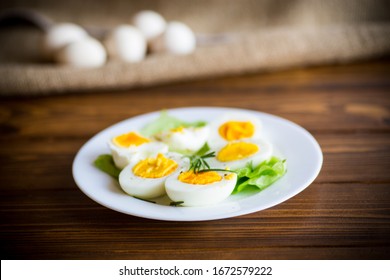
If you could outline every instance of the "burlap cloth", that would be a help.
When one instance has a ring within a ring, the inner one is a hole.
[[[42,62],[38,46],[43,33],[36,29],[24,27],[9,27],[0,29],[0,95],[37,95],[122,89],[200,78],[300,67],[323,64],[343,63],[383,56],[390,53],[390,1],[356,0],[347,1],[335,0],[327,1],[293,0],[289,1],[271,0],[252,1],[248,0],[217,0],[185,1],[181,0],[141,1],[118,0],[114,1],[73,0],[61,1],[40,1],[1,2],[0,9],[20,6],[32,8],[59,22],[74,22],[90,28],[110,28],[122,23],[129,23],[132,15],[141,9],[150,9],[158,11],[168,20],[177,20],[185,22],[202,38],[212,35],[217,35],[213,44],[201,46],[191,55],[178,56],[162,53],[150,55],[140,63],[125,63],[110,61],[103,67],[94,69],[79,69]]]

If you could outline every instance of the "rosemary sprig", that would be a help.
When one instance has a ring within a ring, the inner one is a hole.
[[[190,161],[190,165],[189,170],[193,170],[194,173],[198,173],[201,170],[207,169],[206,170],[210,169],[210,167],[206,160],[208,158],[216,157],[215,156],[215,152],[209,152],[209,153],[202,155],[195,154],[191,156],[189,156]]]
[[[207,163],[206,159],[208,158],[215,157],[215,152],[211,152],[201,156],[196,154],[189,157],[190,159],[190,165],[189,170],[193,170],[194,173],[198,173],[210,171],[215,171],[228,172],[237,173],[236,171],[225,169],[211,168],[209,164]]]
[[[181,205],[185,202],[183,201],[173,201],[168,205],[176,207],[181,206],[183,206]]]
[[[198,173],[210,171],[216,171],[225,172],[236,173],[237,175],[237,171],[232,170],[228,169],[223,169],[213,168],[209,168],[207,169],[203,169],[198,171]]]
[[[187,157],[190,159],[190,165],[189,170],[193,170],[194,173],[213,171],[230,172],[237,173],[237,172],[230,170],[223,169],[211,168],[206,159],[210,158],[215,157],[215,153],[214,151],[210,152],[209,153],[210,149],[207,143],[200,149],[200,150],[193,155]]]
[[[133,197],[139,200],[141,200],[147,202],[154,203],[154,204],[157,202],[149,200],[134,196]]]

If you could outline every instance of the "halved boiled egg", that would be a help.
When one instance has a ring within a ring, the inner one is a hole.
[[[169,177],[165,183],[166,192],[170,199],[176,202],[182,201],[182,206],[202,206],[215,204],[222,201],[228,197],[233,191],[237,181],[237,175],[234,173],[225,172],[207,171],[195,173],[191,170],[189,170]]]
[[[136,161],[134,161],[123,169],[119,176],[119,182],[122,189],[127,193],[133,196],[146,199],[154,198],[165,194],[164,184],[167,178],[173,174],[179,173],[184,168],[188,166],[182,156],[176,153],[169,153],[165,154],[159,153],[151,157],[146,157],[140,158]]]
[[[155,142],[150,139],[143,136],[136,132],[132,131],[132,132],[127,133],[116,136],[111,139],[108,144],[111,150],[113,158],[115,164],[118,168],[122,169],[139,156],[145,156],[160,153],[164,153],[168,152],[168,146],[163,143]]]
[[[221,116],[210,123],[210,137],[208,141],[209,147],[214,150],[215,148],[223,145],[228,142],[233,141],[252,139],[259,138],[262,127],[261,120],[252,114],[233,111]]]
[[[249,140],[232,141],[217,149],[215,158],[211,158],[208,163],[213,168],[218,168],[235,170],[239,168],[245,167],[248,162],[252,162],[255,167],[264,161],[269,159],[272,155],[273,150],[272,145],[268,142],[264,140],[260,139],[252,139]]]
[[[157,139],[165,143],[169,146],[169,150],[172,151],[179,152],[185,154],[191,154],[199,150],[206,142],[208,138],[209,134],[209,126],[197,127],[185,127],[181,126],[174,129],[168,130],[170,131],[163,132],[157,135]]]

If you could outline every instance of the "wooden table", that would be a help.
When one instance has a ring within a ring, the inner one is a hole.
[[[387,59],[341,66],[332,66],[216,79],[116,92],[84,93],[34,98],[3,98],[0,103],[1,207],[1,259],[389,259],[390,252],[390,61]],[[184,106],[221,106],[247,108],[281,116],[299,124],[311,132],[321,145],[324,155],[324,163],[320,175],[310,187],[288,201],[264,211],[228,219],[202,222],[170,222],[144,219],[119,213],[97,204],[80,191],[73,180],[71,170],[73,160],[78,150],[88,139],[101,130],[119,121],[147,112]]]

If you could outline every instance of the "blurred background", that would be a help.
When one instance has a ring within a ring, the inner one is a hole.
[[[390,1],[350,0],[311,1],[305,0],[282,1],[278,0],[220,0],[180,1],[176,0],[142,1],[119,0],[107,1],[78,0],[56,1],[40,0],[26,1],[1,1],[0,8],[2,16],[0,32],[0,95],[37,95],[41,94],[112,89],[122,89],[199,78],[265,71],[322,64],[347,63],[387,55],[390,50]],[[197,36],[198,46],[192,54],[178,56],[167,53],[161,53],[147,56],[143,61],[136,63],[110,62],[97,69],[80,69],[49,63],[43,59],[40,49],[40,44],[44,32],[30,25],[4,17],[12,8],[27,8],[55,22],[70,22],[79,24],[98,37],[121,23],[131,24],[133,15],[142,10],[152,10],[158,12],[168,21],[179,21],[188,25]]]

